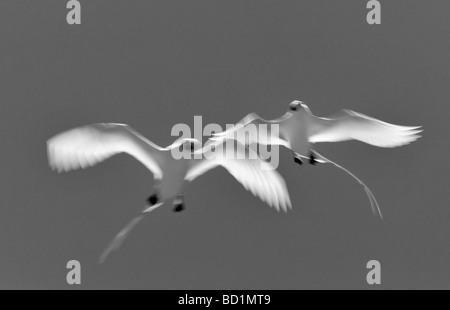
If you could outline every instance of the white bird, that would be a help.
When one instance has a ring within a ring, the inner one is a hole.
[[[224,132],[216,134],[210,139],[219,143],[224,139],[235,139],[244,144],[282,145],[293,151],[295,162],[301,165],[306,157],[312,165],[317,162],[333,164],[351,175],[364,187],[369,197],[373,211],[382,217],[378,204],[370,190],[365,184],[349,171],[314,151],[312,145],[319,142],[336,142],[350,140],[358,140],[375,146],[392,148],[408,144],[418,139],[422,131],[420,126],[403,126],[391,124],[350,110],[343,110],[337,114],[324,118],[313,115],[308,106],[301,101],[296,100],[290,103],[288,112],[280,118],[272,120],[266,120],[253,113],[249,114],[232,128]]]
[[[271,206],[285,211],[292,206],[285,181],[271,165],[261,159],[251,150],[239,143],[234,147],[232,156],[224,156],[224,144],[210,144],[202,148],[200,141],[193,139],[182,139],[165,148],[159,147],[144,137],[127,125],[107,123],[100,123],[77,128],[58,134],[47,142],[49,165],[59,172],[92,166],[116,154],[126,153],[134,157],[152,172],[155,180],[155,184],[152,195],[147,200],[148,204],[141,215],[137,217],[119,233],[101,257],[101,263],[105,260],[107,255],[118,248],[132,228],[143,218],[143,214],[152,211],[164,204],[166,200],[174,199],[175,211],[180,211],[184,209],[183,193],[186,183],[192,181],[209,170],[221,165],[247,189]],[[174,149],[189,153],[186,158],[176,159],[173,154]]]

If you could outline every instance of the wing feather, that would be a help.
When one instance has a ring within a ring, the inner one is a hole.
[[[375,146],[391,148],[408,144],[420,138],[418,134],[422,131],[420,126],[404,126],[396,125],[379,120],[366,115],[349,110],[343,110],[337,115],[326,118],[322,118],[313,116],[309,136],[310,143],[325,142],[336,142],[350,140],[358,140]]]
[[[238,181],[248,190],[272,207],[279,211],[281,209],[285,211],[292,206],[285,181],[279,174],[270,164],[258,157],[254,151],[237,142],[236,142],[232,159],[226,157],[224,150],[225,143],[215,146],[214,152],[210,147],[206,147],[198,152],[203,152],[204,159],[193,160],[185,180],[191,181],[210,170],[218,166],[222,166]],[[237,159],[244,158],[245,155],[245,159]]]
[[[116,154],[122,153],[126,153],[134,157],[148,168],[154,175],[158,179],[162,178],[162,172],[161,167],[162,157],[160,153],[163,149],[146,139],[127,125],[107,123],[99,123],[76,128],[59,134],[47,141],[48,158],[50,166],[60,172],[93,166]]]
[[[214,134],[211,140],[221,144],[223,139],[234,139],[243,144],[247,144],[249,145],[257,143],[267,145],[280,145],[289,147],[289,143],[283,138],[280,132],[276,134],[272,130],[271,125],[275,125],[279,124],[292,116],[289,112],[280,118],[273,120],[265,120],[255,113],[249,114],[231,128],[221,133]]]

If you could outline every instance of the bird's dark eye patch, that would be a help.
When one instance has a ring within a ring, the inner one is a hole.
[[[297,111],[297,106],[292,106],[291,105],[290,110],[295,111]]]
[[[195,149],[194,143],[191,143],[190,145],[191,151],[192,153]]]

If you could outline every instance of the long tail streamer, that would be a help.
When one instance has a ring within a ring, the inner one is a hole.
[[[128,223],[114,238],[106,249],[104,250],[99,259],[99,264],[103,264],[111,252],[119,250],[119,249],[127,237],[130,233],[145,216],[149,213],[164,204],[160,203],[143,211],[140,215],[137,216]]]
[[[355,179],[356,181],[362,185],[369,199],[374,216],[378,216],[382,219],[384,219],[377,201],[375,197],[369,188],[361,180],[348,170],[340,165],[321,155],[316,152],[315,153],[316,155],[326,163],[329,163],[344,171],[345,172]]]

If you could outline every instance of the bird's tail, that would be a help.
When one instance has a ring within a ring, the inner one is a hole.
[[[377,201],[375,197],[371,191],[361,180],[348,170],[340,165],[319,154],[316,152],[314,152],[317,157],[322,160],[323,160],[323,162],[332,164],[345,172],[355,179],[356,181],[362,185],[369,199],[374,216],[378,216],[382,219],[384,219]]]
[[[100,264],[104,263],[111,252],[119,250],[120,247],[123,243],[133,228],[136,227],[139,222],[149,213],[159,207],[163,205],[163,203],[160,203],[145,209],[141,214],[137,216],[128,223],[114,238],[106,249],[104,250],[99,259]]]

